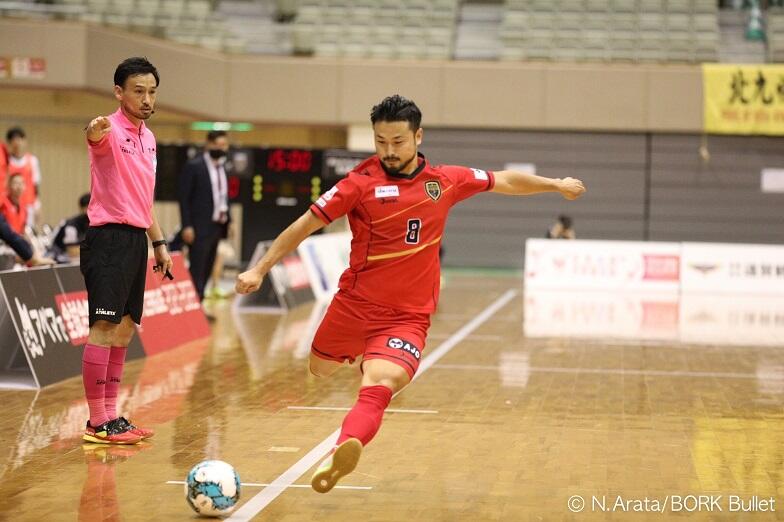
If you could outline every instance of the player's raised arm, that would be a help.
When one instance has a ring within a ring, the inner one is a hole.
[[[93,119],[88,125],[86,129],[86,135],[89,142],[96,143],[102,140],[111,130],[111,124],[108,118],[104,116],[100,116]]]
[[[565,199],[573,200],[581,196],[586,190],[583,184],[579,179],[568,177],[563,179],[542,177],[533,174],[510,170],[494,172],[495,182],[492,192],[511,195],[527,195],[548,192],[559,192]]]
[[[258,290],[264,277],[270,269],[286,255],[295,250],[301,242],[313,233],[325,226],[324,222],[316,217],[309,210],[288,227],[275,239],[270,248],[258,263],[247,271],[239,274],[235,287],[237,293],[246,294]]]

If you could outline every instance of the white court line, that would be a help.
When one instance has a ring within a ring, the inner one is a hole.
[[[289,486],[326,455],[333,446],[340,432],[339,427],[329,435],[308,453],[272,482],[270,487],[265,488],[250,499],[225,521],[227,522],[244,522],[249,521],[257,515]],[[515,290],[509,290],[500,297],[479,314],[461,328],[451,337],[436,348],[426,357],[422,361],[412,381],[418,378],[453,348],[510,301],[519,293]]]
[[[772,375],[759,375],[752,373],[714,372],[675,371],[653,370],[579,368],[550,367],[528,367],[527,371],[531,373],[572,373],[629,375],[650,376],[725,378],[771,380],[784,380],[784,376]],[[498,371],[501,366],[495,365],[439,364],[434,368],[453,370],[475,370]]]
[[[340,486],[338,485],[334,487],[334,489],[357,490],[369,490],[374,489],[370,486]],[[241,487],[280,487],[282,486],[275,486],[271,484],[263,483],[241,483]],[[311,488],[310,484],[303,485],[301,484],[293,484],[285,486],[281,487],[289,488]],[[186,481],[167,481],[166,484],[184,485]]]
[[[352,408],[346,407],[319,407],[297,406],[288,406],[287,409],[292,410],[312,410],[335,411],[348,411]],[[424,410],[402,409],[386,409],[384,413],[401,413],[424,414],[437,414],[440,412],[436,410]]]

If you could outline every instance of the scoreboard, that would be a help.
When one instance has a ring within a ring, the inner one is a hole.
[[[317,150],[275,148],[275,149],[254,149],[255,165],[251,175],[244,179],[246,186],[241,188],[239,200],[243,203],[242,259],[250,259],[258,242],[273,239],[307,210],[311,203],[318,199],[322,193],[322,174],[323,151]]]
[[[231,148],[225,168],[228,180],[229,202],[243,204],[242,249],[242,260],[250,260],[257,243],[273,239],[307,210],[309,206],[370,154],[334,149],[325,150],[294,148]],[[156,184],[156,200],[178,201],[177,188],[181,171],[188,160],[204,152],[200,145],[158,145],[158,164]]]

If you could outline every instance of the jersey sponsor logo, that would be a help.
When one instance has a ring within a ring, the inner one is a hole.
[[[440,184],[438,181],[427,181],[425,184],[425,190],[427,194],[433,201],[437,201],[441,196],[442,192]]]
[[[96,308],[95,313],[95,315],[97,315],[116,316],[116,312],[114,311],[107,310],[99,307],[100,308]]]
[[[387,346],[390,348],[404,351],[409,353],[413,356],[419,361],[421,356],[421,352],[416,346],[409,342],[403,339],[395,337],[391,337],[388,339]]]
[[[319,198],[316,202],[317,205],[323,208],[326,207],[327,203],[331,200],[338,191],[337,185],[330,189]]]
[[[390,186],[381,186],[375,187],[375,197],[378,198],[395,197],[399,196],[399,187],[395,185]]]
[[[488,181],[488,175],[486,171],[485,170],[477,169],[472,168],[471,170],[473,171],[475,179],[479,180]]]

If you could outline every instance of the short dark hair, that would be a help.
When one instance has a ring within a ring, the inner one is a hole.
[[[558,216],[558,220],[562,225],[565,228],[571,228],[572,224],[572,219],[571,217],[567,215],[562,214]]]
[[[132,76],[150,74],[154,75],[157,87],[160,81],[157,69],[148,61],[146,57],[133,57],[125,60],[119,64],[114,74],[114,84],[123,88],[127,79]]]
[[[90,201],[90,193],[86,193],[79,197],[79,204],[80,208],[84,208],[88,206]]]
[[[421,111],[414,102],[399,95],[394,95],[386,98],[372,108],[371,113],[371,123],[374,124],[380,121],[390,122],[407,121],[411,130],[416,132],[420,127],[422,116]]]
[[[10,143],[10,141],[17,137],[22,138],[26,138],[26,134],[21,127],[12,127],[7,131],[6,136],[6,141]]]
[[[219,138],[227,136],[227,132],[223,130],[212,130],[207,133],[207,141],[213,143]]]

